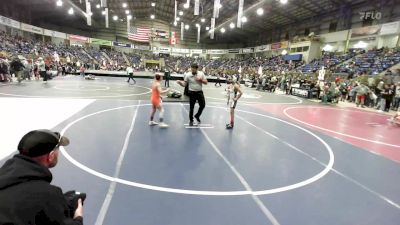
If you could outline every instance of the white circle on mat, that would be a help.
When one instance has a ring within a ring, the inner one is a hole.
[[[247,99],[260,99],[262,96],[259,94],[247,93],[243,93],[242,98]],[[226,92],[221,92],[221,94],[225,95],[228,93]]]
[[[336,134],[342,136],[351,138],[363,141],[392,147],[399,148],[400,148],[400,145],[393,144],[370,139],[344,133],[325,128],[309,123],[308,123],[296,118],[288,113],[290,112],[288,111],[295,109],[318,109],[335,110],[351,112],[358,113],[363,113],[374,114],[378,116],[383,116],[389,118],[389,116],[379,114],[372,112],[351,110],[334,108],[320,107],[313,107],[305,106],[303,107],[291,107],[284,109],[284,114],[289,118],[293,120],[311,127],[317,128],[317,129],[325,131]]]
[[[14,94],[8,93],[4,93],[0,92],[0,95],[17,97],[36,98],[67,98],[84,99],[103,98],[113,98],[122,97],[139,96],[149,94],[151,93],[151,89],[147,87],[136,85],[134,85],[133,88],[139,87],[140,88],[146,89],[147,91],[139,93],[126,94],[120,95],[115,95],[97,96],[98,95],[92,96],[84,96],[86,97],[78,96],[66,96],[68,97],[60,96],[56,96],[52,95],[48,96],[40,95],[41,96],[30,95]]]
[[[286,95],[276,95],[279,96],[283,96],[286,98],[291,98],[296,100],[296,102],[264,102],[260,101],[260,102],[249,101],[245,101],[239,100],[239,102],[245,104],[245,105],[250,104],[270,105],[295,105],[303,103],[303,100],[294,96]],[[207,96],[204,97],[208,99],[218,100],[227,101],[227,98],[219,98]]]
[[[81,85],[77,86],[73,85],[69,85],[65,84],[66,85],[62,85],[54,86],[53,88],[58,90],[75,91],[79,90],[82,91],[101,91],[110,90],[110,87],[102,85]],[[90,88],[92,87],[102,87],[100,88]]]
[[[69,155],[65,148],[61,146],[60,150],[66,159],[79,168],[95,176],[109,181],[149,190],[164,192],[193,195],[214,196],[230,196],[253,195],[265,195],[288,191],[308,185],[324,177],[333,168],[334,160],[334,155],[330,146],[320,137],[308,130],[299,126],[284,120],[270,116],[248,111],[240,110],[237,109],[236,111],[268,118],[290,125],[303,131],[314,137],[323,144],[329,155],[329,161],[324,169],[312,177],[297,183],[276,188],[264,190],[256,191],[210,191],[192,190],[172,188],[158,186],[135,182],[113,177],[99,172],[82,164]],[[106,112],[128,108],[148,106],[152,104],[142,104],[140,105],[134,105],[112,108],[95,112],[79,118],[66,125],[61,132],[62,135],[72,126],[76,123],[92,116]],[[217,108],[225,110],[227,108],[215,106],[208,106],[213,108]],[[182,105],[179,103],[171,103],[167,105]]]

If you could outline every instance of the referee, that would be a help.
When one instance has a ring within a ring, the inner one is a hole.
[[[192,64],[191,67],[191,72],[187,72],[184,77],[184,81],[178,81],[178,84],[184,87],[188,85],[188,95],[190,100],[189,121],[189,126],[193,126],[194,124],[194,118],[196,118],[198,124],[202,123],[201,122],[200,117],[204,108],[205,108],[205,100],[204,95],[202,89],[202,84],[207,85],[208,83],[206,77],[202,71],[198,71],[198,65],[196,64]],[[197,113],[193,116],[194,106],[197,101],[199,105],[199,109]]]
[[[166,69],[164,73],[165,87],[170,87],[169,83],[170,77],[170,71],[169,71]]]
[[[134,78],[133,77],[133,68],[129,65],[126,69],[127,75],[128,73],[128,78],[127,82],[129,83],[130,79],[132,79],[135,85],[136,83],[136,82]]]

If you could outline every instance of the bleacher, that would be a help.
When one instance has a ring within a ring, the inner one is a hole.
[[[136,67],[138,67],[140,65],[142,57],[140,55],[131,53],[130,54],[126,54],[125,52],[125,54],[131,64],[132,65]]]
[[[355,73],[359,74],[376,75],[386,70],[400,62],[400,48],[394,49],[390,49],[392,50],[381,48],[383,49],[371,50],[361,55],[356,57],[353,61],[348,64],[343,66],[352,67]]]
[[[376,50],[371,50],[363,54],[354,50],[349,51],[347,54],[340,54],[325,52],[322,57],[304,65],[302,61],[286,61],[283,56],[265,57],[230,58],[210,59],[187,57],[168,56],[164,58],[167,67],[170,71],[180,73],[187,71],[191,64],[196,63],[210,75],[215,75],[219,73],[223,73],[236,74],[240,67],[244,74],[257,74],[259,66],[262,66],[264,72],[271,71],[301,71],[304,73],[309,73],[317,71],[323,66],[332,72],[363,73],[370,75],[378,74],[400,62],[400,49],[380,49]],[[123,70],[128,60],[130,64],[137,68],[143,69],[142,61],[146,59],[156,60],[160,59],[160,56],[151,54],[142,54],[126,53],[126,59],[122,53],[111,49],[103,49],[99,50],[91,47],[78,47],[45,43],[39,40],[30,39],[26,39],[19,37],[13,37],[4,32],[0,32],[0,51],[5,52],[10,56],[23,55],[31,59],[35,60],[39,57],[51,59],[57,53],[61,59],[69,59],[71,63],[79,61],[80,63],[93,65],[98,64],[101,65],[92,67],[110,70]],[[342,63],[349,60],[349,63]]]
[[[310,63],[306,64],[301,67],[301,71],[304,73],[311,73],[316,71],[322,68],[322,66],[323,66],[328,69],[333,68],[338,65],[356,56],[357,52],[352,51],[346,54],[341,54],[339,55],[334,53],[328,52],[324,53],[322,57],[321,58],[312,60]]]

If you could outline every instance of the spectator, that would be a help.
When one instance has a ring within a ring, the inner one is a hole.
[[[77,208],[75,212],[71,213],[66,200],[60,188],[50,184],[52,180],[52,175],[49,168],[55,167],[58,161],[59,146],[65,146],[69,144],[69,139],[56,132],[48,130],[34,130],[23,136],[18,145],[19,154],[15,155],[4,164],[0,169],[0,197],[1,201],[0,208],[0,224],[6,224],[25,225],[29,224],[40,225],[48,224],[61,225],[83,225],[83,214],[82,201],[78,200]]]
[[[9,66],[6,60],[4,55],[2,54],[0,54],[0,80],[1,82],[5,82],[9,81],[12,82],[12,80],[9,74]]]
[[[86,69],[84,65],[81,65],[80,68],[80,74],[83,78],[85,75],[85,71]]]
[[[361,107],[363,108],[365,107],[364,104],[366,96],[369,92],[370,91],[368,87],[364,84],[362,83],[353,89],[353,90],[356,94],[356,104],[358,108],[361,103]]]
[[[394,102],[394,106],[393,106],[396,111],[399,109],[400,103],[400,82],[398,82],[395,87],[395,93]]]
[[[340,100],[344,102],[347,99],[348,89],[346,82],[344,82],[344,81],[340,83],[339,90],[341,94],[341,98]]]
[[[40,72],[38,64],[34,64],[34,67],[33,72],[36,80],[39,80],[40,78]]]
[[[37,66],[39,71],[40,76],[43,78],[44,83],[47,83],[47,79],[46,66],[44,61],[42,57],[39,57],[37,62]]]
[[[170,71],[169,70],[165,70],[164,72],[165,86],[165,87],[169,87],[170,86],[169,82],[170,78],[171,74],[170,76]]]
[[[383,112],[384,111],[388,112],[390,108],[391,101],[392,95],[392,90],[388,84],[386,84],[385,83],[384,88],[381,94],[381,101],[380,108],[379,112]]]
[[[24,66],[18,57],[15,57],[11,63],[10,64],[11,69],[15,72],[17,76],[18,82],[19,84],[23,79],[23,72]]]
[[[24,60],[23,63],[25,68],[24,71],[24,78],[27,79],[31,80],[31,76],[32,70],[31,60]]]

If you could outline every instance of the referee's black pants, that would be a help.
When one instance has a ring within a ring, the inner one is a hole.
[[[222,87],[220,79],[218,78],[215,84],[216,87],[218,83],[220,87],[221,85]]]
[[[189,96],[190,102],[189,119],[192,123],[193,121],[193,113],[195,104],[198,100],[199,105],[199,109],[195,116],[196,118],[200,118],[201,114],[205,107],[205,100],[204,96],[203,91],[190,91]]]
[[[136,83],[136,81],[133,77],[133,73],[129,73],[127,82],[129,83],[129,82],[132,78],[133,81],[135,85]]]
[[[40,75],[43,79],[43,81],[47,81],[48,78],[47,71],[40,71],[39,73]]]
[[[167,77],[165,80],[165,87],[170,87],[169,83],[169,79]]]

